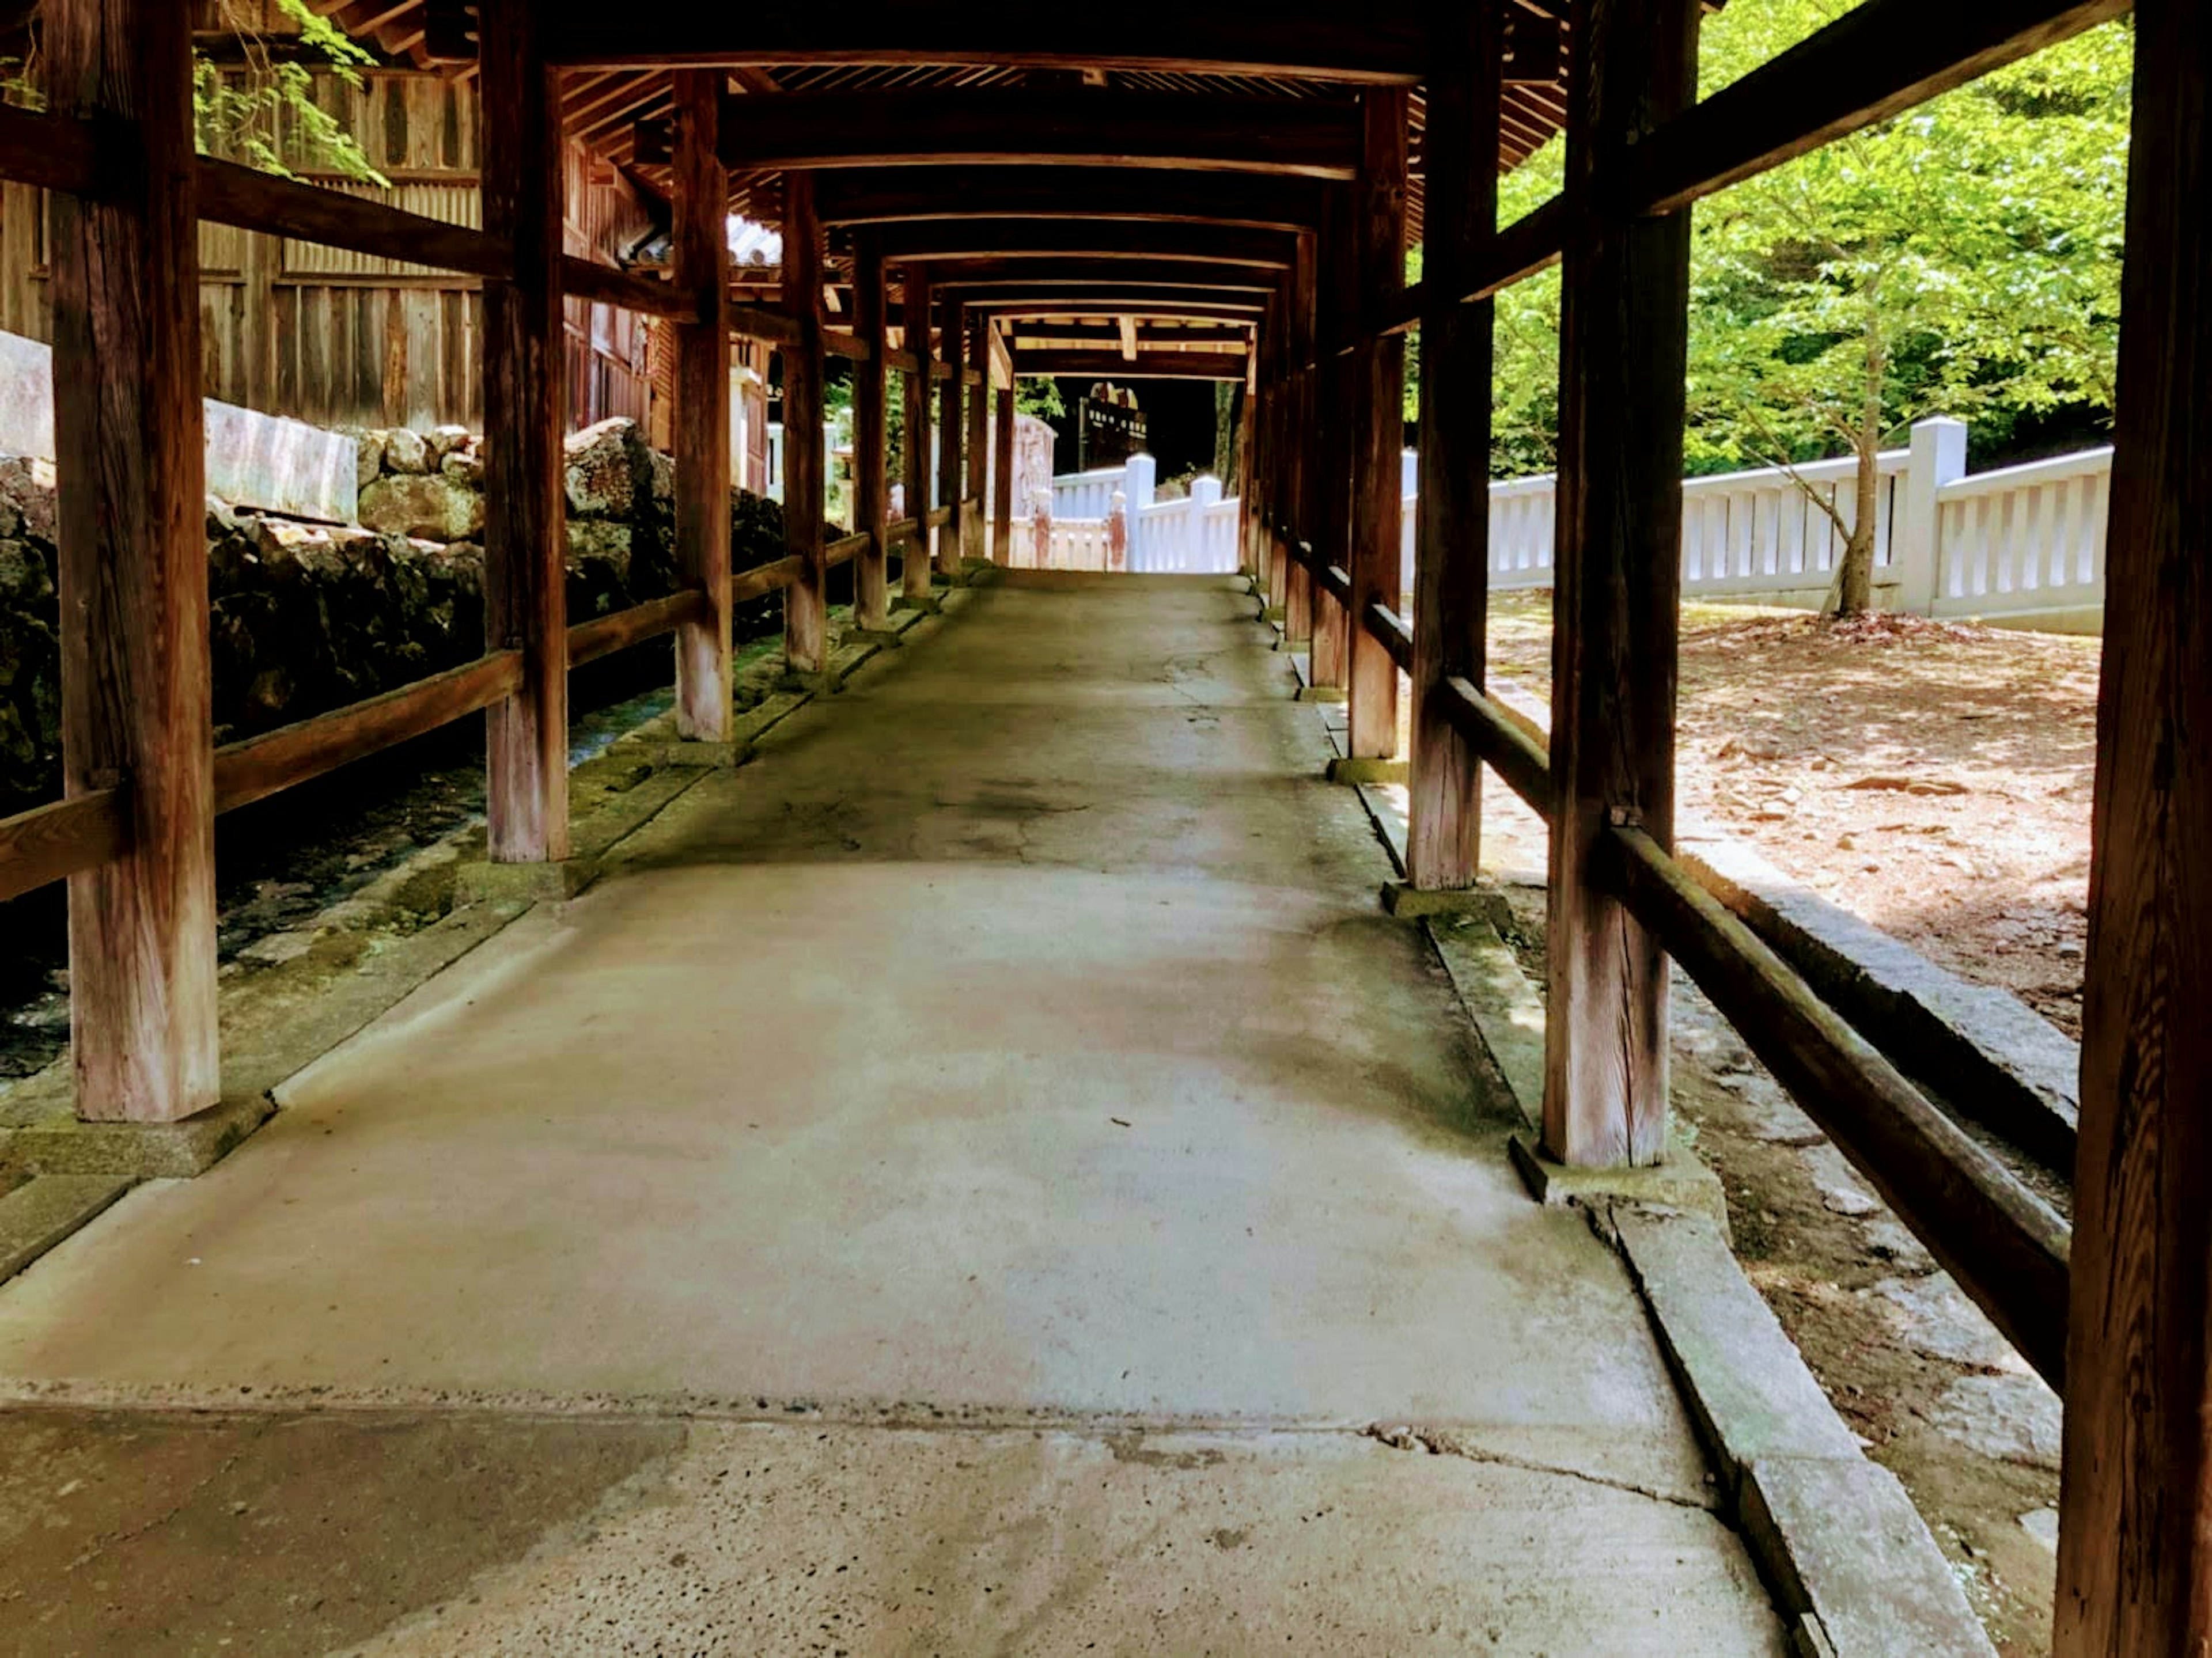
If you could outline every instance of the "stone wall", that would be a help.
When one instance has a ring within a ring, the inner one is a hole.
[[[431,432],[381,431],[360,434],[360,527],[332,528],[208,503],[216,741],[221,744],[319,714],[472,659],[482,653],[483,440],[457,427]],[[59,795],[59,609],[54,586],[53,466],[45,461],[0,456],[0,817]],[[634,422],[611,421],[574,435],[568,442],[568,608],[573,623],[672,592],[674,576],[672,465],[645,444]],[[733,492],[733,566],[741,569],[784,555],[782,517],[775,502]],[[738,636],[753,637],[781,625],[780,595],[743,609]]]

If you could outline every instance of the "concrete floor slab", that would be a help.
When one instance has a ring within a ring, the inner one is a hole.
[[[1193,1546],[1148,1625],[1108,1650],[1280,1649],[1419,1650],[1348,1600],[1360,1582],[1423,1583],[1516,1556],[1497,1505],[1528,1529],[1617,1536],[1624,1582],[1583,1588],[1589,1639],[1546,1637],[1550,1651],[1767,1650],[1763,1640],[1643,1643],[1701,1582],[1745,1631],[1771,1623],[1735,1540],[1706,1511],[1714,1487],[1625,1272],[1578,1219],[1529,1204],[1503,1157],[1511,1107],[1480,1093],[1462,1014],[1421,937],[1377,913],[1383,859],[1355,798],[1318,780],[1322,744],[1229,583],[1089,582],[982,589],[936,639],[875,664],[843,696],[799,710],[743,772],[708,777],[609,855],[607,877],[579,901],[537,909],[284,1088],[278,1120],[208,1176],[139,1191],[0,1293],[0,1390],[100,1404],[319,1401],[428,1414],[459,1406],[808,1417],[851,1467],[781,1489],[796,1550],[753,1585],[763,1623],[728,1650],[800,1650],[800,1558],[837,1527],[827,1501],[945,1456],[907,1521],[926,1534],[1019,1536],[1006,1569],[1024,1613],[927,1628],[891,1619],[857,1650],[1046,1650],[1132,1584],[1121,1566],[1146,1554],[1152,1493],[1107,1449],[1103,1430],[1206,1426],[1252,1462],[1273,1525],[1356,1487],[1362,1559],[1286,1554],[1249,1580],[1231,1549]],[[1513,1472],[1337,1442],[1377,1418],[1449,1424],[1469,1455],[1528,1466]],[[877,1540],[877,1583],[984,1582],[989,1558]],[[1544,1650],[1438,1605],[1463,1649]],[[863,1422],[963,1424],[949,1437],[854,1441]],[[1396,1529],[1407,1480],[1449,1476],[1428,1514]],[[1058,1514],[1095,1486],[1077,1547],[1045,1547]],[[1000,1440],[963,1469],[957,1444],[1032,1422],[1062,1436]],[[502,1602],[507,1628],[537,1630],[535,1592]]]

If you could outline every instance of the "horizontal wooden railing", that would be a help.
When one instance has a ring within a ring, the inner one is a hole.
[[[686,323],[696,323],[699,314],[696,297],[669,282],[571,254],[562,259],[562,286],[568,296],[611,305],[635,313]]]
[[[852,361],[866,361],[873,355],[871,343],[857,334],[848,331],[825,330],[822,337],[824,354]]]
[[[864,531],[830,542],[824,549],[824,568],[834,568],[850,561],[872,546],[873,538],[871,532]]]
[[[732,604],[749,601],[789,586],[805,574],[807,562],[802,555],[792,555],[737,573],[732,579],[731,590]]]
[[[214,763],[216,811],[225,813],[328,773],[356,760],[442,726],[515,694],[523,685],[523,653],[508,649],[342,708],[216,749]]]
[[[732,331],[739,336],[769,344],[788,347],[798,343],[799,334],[799,323],[788,314],[758,305],[744,305],[732,307],[727,313]]]
[[[0,106],[0,178],[38,187],[90,197],[98,195],[104,183],[96,130],[88,123],[78,119]]]
[[[916,539],[921,532],[922,525],[917,519],[907,518],[891,522],[886,527],[887,538],[893,547],[903,541]]]
[[[128,786],[90,792],[0,819],[0,902],[105,863],[126,849],[130,837]]]
[[[1649,835],[1634,827],[1608,826],[1602,832],[1620,897],[1729,1020],[1753,1052],[2054,1389],[2063,1389],[2070,1234],[2066,1224],[1819,998],[1796,972],[1711,895]]]
[[[933,529],[943,528],[950,524],[953,509],[948,505],[930,509],[926,515],[927,525]]]
[[[229,162],[202,157],[198,167],[199,211],[202,219],[278,237],[291,238],[495,280],[508,278],[514,272],[514,251],[504,241],[486,233]]]
[[[1410,674],[1413,666],[1413,641],[1409,623],[1389,607],[1377,602],[1370,604],[1362,621],[1368,633],[1382,644],[1399,671]]]
[[[709,598],[705,592],[694,587],[571,626],[568,631],[568,662],[573,670],[640,643],[673,632],[688,622],[707,620],[710,613]]]

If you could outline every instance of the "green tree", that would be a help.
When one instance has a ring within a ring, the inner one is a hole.
[[[1990,428],[2066,407],[2110,418],[2116,349],[2132,33],[2125,20],[2092,32],[1710,198],[1695,210],[1686,452],[1692,471],[1796,465],[1832,455],[1860,459],[1854,510],[1832,514],[1847,539],[1832,601],[1847,614],[1869,604],[1877,476],[1870,459],[1915,419],[1940,409]],[[1556,465],[1560,287],[1556,268],[1498,296],[1492,476],[1520,476]],[[1700,64],[1705,94],[1732,82],[1850,9],[1849,0],[1741,0],[1706,24]],[[1557,138],[1501,182],[1500,222],[1510,222],[1556,193],[1563,179],[1564,148]],[[1808,491],[1822,512],[1832,511],[1825,492]]]

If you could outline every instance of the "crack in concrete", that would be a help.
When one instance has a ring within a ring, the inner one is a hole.
[[[1433,1455],[1449,1455],[1478,1463],[1565,1478],[1638,1497],[1672,1506],[1707,1513],[1716,1513],[1717,1499],[1692,1498],[1650,1486],[1584,1470],[1522,1457],[1466,1442],[1442,1430],[1408,1424],[1376,1422],[1360,1429],[1360,1436],[1400,1451],[1421,1450]]]
[[[98,1536],[64,1569],[73,1574],[98,1560],[111,1551],[168,1526],[211,1486],[231,1473],[260,1436],[264,1426],[257,1423],[247,1436],[246,1442],[227,1456],[220,1464],[197,1480],[163,1512],[136,1526]]]

